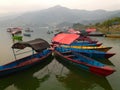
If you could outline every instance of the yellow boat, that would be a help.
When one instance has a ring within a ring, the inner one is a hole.
[[[94,50],[102,51],[106,52],[112,48],[112,47],[98,46],[100,47],[92,46],[73,46],[63,45],[63,47],[68,48],[76,48],[81,49]]]

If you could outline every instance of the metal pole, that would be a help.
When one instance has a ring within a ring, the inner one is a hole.
[[[12,49],[14,55],[15,61],[16,59],[16,55],[14,49]]]

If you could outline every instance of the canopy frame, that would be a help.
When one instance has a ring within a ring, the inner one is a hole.
[[[49,43],[46,41],[40,38],[36,39],[24,42],[18,42],[13,44],[12,47],[11,46],[14,56],[14,57],[16,61],[16,56],[22,54],[26,53],[31,51],[31,50],[20,53],[16,53],[19,52],[21,50],[22,50],[27,47],[30,47],[32,50],[32,56],[34,53],[34,51],[39,52],[37,53],[41,52],[46,49],[50,47]],[[18,49],[15,53],[15,50],[14,49]]]

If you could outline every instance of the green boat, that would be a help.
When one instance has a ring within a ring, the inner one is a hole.
[[[22,36],[15,35],[11,38],[14,40],[22,41],[23,36],[22,38]]]

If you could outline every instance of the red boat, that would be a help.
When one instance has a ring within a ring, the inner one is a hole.
[[[115,73],[115,69],[114,69],[111,67],[107,65],[93,59],[88,57],[81,54],[79,54],[75,52],[65,49],[64,49],[60,47],[56,47],[54,51],[55,55],[56,56],[62,59],[60,60],[63,61],[67,63],[73,64],[75,67],[88,71],[97,75],[104,76],[104,77],[109,75],[113,73],[114,71]]]
[[[22,33],[22,28],[18,27],[13,27],[15,28],[9,28],[8,27],[7,32],[10,32],[12,34]]]

